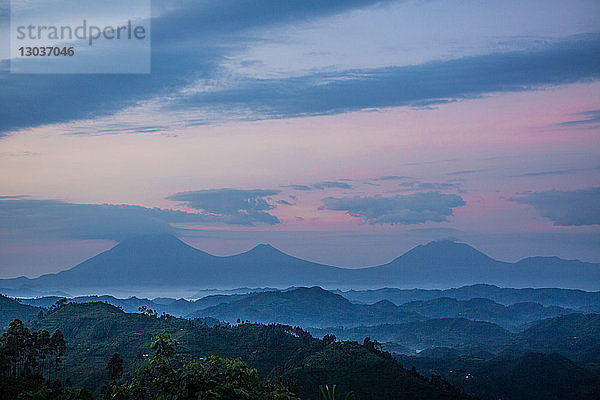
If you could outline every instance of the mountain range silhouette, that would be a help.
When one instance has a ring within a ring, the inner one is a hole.
[[[317,285],[333,288],[416,287],[431,287],[444,288],[481,283],[510,287],[558,287],[591,290],[600,290],[600,264],[566,260],[555,257],[529,257],[513,263],[496,260],[466,244],[445,240],[417,246],[386,264],[356,269],[343,268],[311,262],[288,255],[268,244],[261,244],[244,253],[230,256],[215,256],[190,246],[174,236],[163,234],[156,234],[129,239],[67,270],[30,279],[25,277],[0,280],[0,288],[42,290],[71,290],[75,288],[101,289],[134,287],[139,288],[191,288],[278,287]]]

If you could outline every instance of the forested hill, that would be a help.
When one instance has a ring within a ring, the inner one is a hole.
[[[503,389],[520,388],[531,396],[527,399],[594,399],[599,390],[594,383],[600,376],[596,365],[600,359],[600,315],[571,314],[537,322],[520,333],[511,333],[494,324],[463,319],[436,319],[400,324],[353,328],[351,338],[357,341],[341,341],[330,333],[348,337],[346,330],[322,329],[322,339],[313,337],[303,329],[286,325],[253,323],[223,324],[212,318],[192,320],[163,315],[159,316],[147,309],[144,313],[127,313],[110,304],[95,302],[78,304],[61,301],[39,316],[40,320],[29,323],[31,329],[63,332],[67,348],[61,374],[66,376],[76,385],[92,388],[96,393],[109,379],[106,364],[116,351],[124,361],[125,380],[153,354],[148,346],[151,338],[162,333],[171,333],[176,342],[176,351],[187,360],[197,360],[210,355],[242,360],[257,370],[262,379],[280,381],[299,391],[302,399],[317,399],[319,385],[335,384],[341,394],[355,392],[362,399],[468,399],[457,387],[491,400],[499,393],[506,399],[526,399],[510,395],[518,392]],[[397,335],[388,339],[400,341],[420,340],[419,346],[431,338],[431,347],[444,341],[455,349],[433,348],[422,352],[419,358],[396,355],[400,362],[380,347],[372,336]],[[551,382],[555,379],[561,384],[550,391],[537,389],[538,382]],[[532,350],[547,354],[528,355]],[[419,370],[409,369],[414,364]],[[573,398],[572,392],[581,395]],[[557,352],[564,356],[550,355]],[[472,375],[478,380],[470,381]]]
[[[30,306],[30,305],[23,304],[16,300],[0,294],[0,330],[4,330],[13,319],[18,318],[25,321],[35,320],[42,308]]]
[[[238,319],[258,322],[296,324],[307,327],[374,325],[399,323],[439,318],[463,318],[474,320],[492,322],[507,328],[514,328],[524,324],[547,318],[573,313],[575,311],[554,306],[546,307],[536,303],[518,303],[506,306],[488,299],[478,298],[462,301],[450,298],[441,298],[424,301],[409,302],[398,306],[387,300],[381,300],[373,304],[355,304],[338,294],[316,287],[309,288],[297,288],[284,291],[272,291],[249,295],[234,301],[229,301],[190,313],[191,317],[213,317],[223,321],[234,322]]]
[[[562,356],[554,354],[527,353],[517,357],[501,357],[490,360],[486,360],[475,357],[416,357],[398,356],[399,360],[406,365],[413,365],[423,374],[440,374],[455,385],[486,400],[508,399],[513,400],[597,400],[600,395],[600,376],[597,370],[586,368]]]
[[[405,369],[387,353],[379,351],[376,345],[368,341],[364,344],[345,342],[335,342],[329,338],[322,340],[314,338],[302,329],[281,325],[246,324],[209,326],[203,320],[189,320],[167,316],[158,317],[144,314],[129,314],[111,305],[103,303],[88,303],[82,304],[68,303],[51,310],[33,326],[50,330],[61,329],[68,345],[64,369],[70,371],[74,383],[97,389],[107,380],[105,365],[112,353],[116,351],[124,358],[126,371],[130,374],[149,352],[147,345],[152,336],[162,332],[172,333],[178,344],[178,351],[188,359],[197,359],[210,355],[241,359],[257,369],[260,376],[276,380],[282,378],[287,382],[297,384],[304,399],[315,399],[318,395],[318,386],[322,384],[336,384],[341,392],[355,392],[362,399],[463,399],[470,398],[439,379],[432,381],[420,375]]]

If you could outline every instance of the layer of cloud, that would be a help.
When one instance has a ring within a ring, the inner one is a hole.
[[[481,168],[479,169],[471,169],[455,171],[447,173],[446,175],[455,176],[475,174],[482,172],[490,171],[489,170],[488,168]]]
[[[409,182],[403,182],[399,184],[399,186],[412,190],[444,190],[461,190],[461,185],[457,183],[451,183],[429,182],[411,181]]]
[[[542,216],[551,220],[555,226],[572,226],[595,225],[600,224],[600,187],[591,187],[591,188],[568,191],[553,190],[540,192],[535,192],[511,199],[510,200],[522,204],[527,204],[536,208]]]
[[[210,81],[219,79],[222,61],[250,39],[241,32],[253,29],[267,28],[279,24],[331,15],[384,2],[380,0],[289,1],[281,2],[276,0],[242,1],[228,0],[213,2],[182,2],[177,0],[163,1],[154,0],[152,26],[152,74],[140,75],[107,74],[101,75],[76,74],[40,75],[9,75],[9,60],[0,60],[0,136],[12,130],[48,124],[112,115],[122,110],[152,99],[171,96],[188,87],[199,79]],[[9,23],[9,13],[0,14],[0,23]]]
[[[316,189],[322,190],[327,189],[350,189],[353,187],[349,184],[344,182],[334,181],[324,181],[322,182],[318,182],[312,186]]]
[[[354,186],[345,182],[352,181],[349,179],[340,179],[336,181],[324,181],[318,182],[309,186],[301,184],[292,184],[283,186],[283,187],[298,191],[310,191],[316,189],[320,190],[333,189],[350,189]]]
[[[298,184],[292,184],[290,185],[286,185],[282,187],[287,188],[294,190],[301,191],[310,191],[314,189],[310,186]]]
[[[37,200],[22,196],[0,196],[0,236],[26,236],[30,238],[41,237],[76,239],[94,239],[121,240],[128,237],[158,233],[177,234],[177,229],[171,224],[192,224],[216,226],[221,225],[255,225],[259,224],[274,225],[280,222],[278,218],[266,211],[274,209],[275,205],[269,203],[268,198],[279,191],[219,189],[191,192],[182,192],[169,197],[172,200],[181,201],[191,208],[200,210],[200,212],[187,212],[169,209],[149,208],[135,205],[113,204],[80,204],[54,200]]]
[[[169,128],[169,116],[180,125],[210,124],[230,119],[245,119],[250,120],[332,114],[367,109],[400,106],[423,106],[482,96],[494,92],[521,91],[600,78],[600,35],[594,34],[576,37],[525,50],[473,56],[408,66],[312,73],[302,76],[271,79],[261,79],[227,76],[221,63],[231,54],[248,43],[249,37],[243,35],[244,29],[265,29],[274,24],[334,14],[378,3],[377,1],[337,1],[313,7],[295,2],[284,5],[270,1],[263,1],[256,5],[244,2],[239,8],[228,2],[216,5],[201,4],[160,8],[170,10],[153,19],[152,75],[53,75],[51,79],[45,76],[8,74],[8,60],[0,61],[0,122],[0,133],[22,128],[105,116],[145,106],[163,117],[149,127],[146,121],[130,119],[132,127],[91,125],[85,128],[98,134],[121,132],[151,132]],[[240,21],[240,10],[250,10]]]
[[[422,106],[481,96],[493,92],[520,91],[599,78],[600,72],[597,66],[600,62],[600,35],[588,35],[550,44],[533,50],[480,55],[451,60],[431,62],[419,65],[321,73],[281,79],[251,79],[239,81],[234,87],[179,97],[170,103],[171,110],[189,107],[199,107],[218,104],[225,108],[242,106],[262,112],[257,118],[273,118],[340,113],[368,108],[377,108],[397,106]]]
[[[405,176],[392,175],[389,175],[385,176],[380,176],[382,177],[372,179],[372,180],[387,181],[393,181],[397,180],[410,179],[409,177]]]
[[[97,239],[120,240],[128,237],[154,233],[176,233],[170,223],[198,223],[205,220],[204,216],[179,211],[130,205],[96,204],[76,204],[52,200],[34,200],[8,196],[4,196],[0,200],[0,234],[11,236],[44,237],[78,239]]]
[[[279,219],[268,212],[276,207],[270,197],[281,193],[276,190],[268,190],[260,189],[250,190],[232,189],[226,188],[224,189],[218,189],[191,191],[177,193],[168,197],[167,199],[181,202],[188,207],[201,211],[201,215],[212,218],[223,223],[235,225],[248,225],[263,224],[274,225],[280,223]]]
[[[379,196],[369,197],[357,197],[341,198],[329,197],[322,199],[323,205],[319,208],[323,210],[345,211],[349,215],[373,224],[401,224],[405,225],[423,223],[430,221],[435,222],[447,221],[449,217],[453,215],[453,209],[467,204],[460,196],[453,194],[445,194],[435,192],[428,192],[388,197]]]

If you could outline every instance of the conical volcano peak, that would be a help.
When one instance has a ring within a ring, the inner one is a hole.
[[[424,245],[420,245],[410,250],[398,258],[394,261],[405,260],[403,261],[421,262],[427,260],[436,260],[439,262],[448,262],[450,266],[452,263],[460,260],[479,261],[493,261],[490,257],[467,244],[453,241],[454,240],[441,240],[437,241],[432,241]]]
[[[192,248],[189,245],[177,237],[167,233],[159,233],[153,234],[131,237],[130,237],[119,242],[115,249],[129,249],[147,251],[152,253],[170,251],[183,248]],[[192,249],[199,252],[201,251],[194,248]]]
[[[269,244],[265,243],[261,243],[257,245],[256,244],[255,249],[276,250],[276,248]]]
[[[467,244],[448,239],[432,241],[424,245],[416,247],[429,251],[446,251],[467,252],[483,254],[478,250]]]
[[[464,243],[458,242],[454,240],[448,239],[443,239],[441,240],[435,240],[431,241],[424,245],[422,245],[422,247],[431,248],[452,248],[467,247],[471,248],[472,247]]]
[[[269,244],[262,243],[257,245],[248,251],[246,254],[258,254],[263,255],[280,254],[278,255],[285,254],[283,252],[273,246]]]
[[[150,234],[135,236],[130,236],[123,239],[119,241],[120,244],[129,245],[133,245],[152,242],[155,243],[162,242],[175,243],[179,242],[184,243],[174,235],[167,233],[154,233]]]

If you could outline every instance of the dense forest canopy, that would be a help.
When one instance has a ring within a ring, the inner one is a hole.
[[[275,323],[259,323],[239,319],[233,324],[210,317],[191,319],[172,316],[143,305],[134,313],[104,302],[77,302],[61,299],[48,308],[33,307],[5,297],[4,302],[10,312],[20,311],[27,322],[12,320],[2,336],[1,365],[5,393],[43,398],[112,398],[135,399],[176,392],[175,399],[185,399],[192,393],[215,390],[206,380],[214,383],[221,390],[248,394],[247,398],[316,399],[333,394],[363,399],[466,399],[476,396],[486,400],[500,397],[513,400],[533,398],[592,399],[600,390],[597,384],[600,373],[600,315],[575,313],[537,321],[513,333],[493,323],[459,318],[431,319],[398,324],[308,329]],[[312,288],[304,291],[291,291],[285,296],[311,295],[301,305],[318,310],[321,294],[342,306],[350,303],[321,289]],[[279,299],[276,292],[266,292],[254,299],[236,296],[227,306],[246,298],[264,307],[286,307],[290,302],[257,303],[257,299]],[[561,384],[549,392],[535,389],[535,383],[547,379]],[[417,347],[427,345],[418,355],[405,346]],[[520,387],[534,388],[530,390],[507,390]],[[379,309],[396,309],[376,304]],[[440,304],[457,304],[444,300]]]

